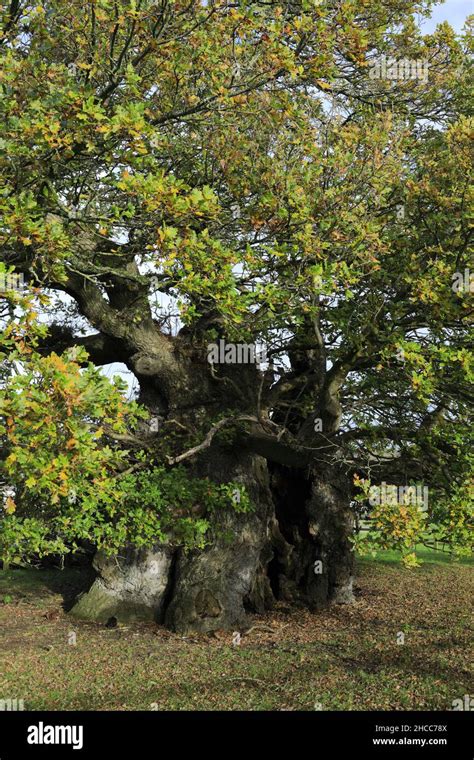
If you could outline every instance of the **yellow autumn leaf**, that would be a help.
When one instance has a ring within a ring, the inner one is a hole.
[[[326,82],[325,82],[322,80],[316,80],[316,84],[321,88],[324,90],[330,90],[332,89],[331,85]]]

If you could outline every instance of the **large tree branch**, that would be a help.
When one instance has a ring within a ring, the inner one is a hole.
[[[148,284],[146,280],[143,285],[124,287],[125,280],[121,278],[122,289],[118,283],[108,290],[109,301],[105,296],[101,285],[94,276],[74,270],[74,264],[66,260],[63,265],[63,276],[54,277],[39,264],[35,272],[31,271],[32,249],[12,253],[10,260],[29,282],[67,293],[76,301],[80,312],[103,337],[102,351],[105,352],[107,341],[107,353],[112,342],[121,347],[119,351],[126,360],[130,359],[130,367],[138,377],[142,375],[155,378],[157,389],[161,387],[166,392],[183,374],[173,350],[173,344],[160,330],[153,320],[148,300]],[[92,232],[79,229],[75,241],[76,250],[71,258],[75,263],[92,261],[100,243],[98,236]],[[101,349],[97,341],[89,340],[91,348]],[[133,276],[137,273],[133,270],[136,265],[132,262],[130,272]]]
[[[47,355],[54,351],[57,353],[61,353],[70,348],[77,346],[85,348],[88,354],[89,360],[99,367],[108,364],[119,361],[125,361],[126,356],[121,349],[120,343],[111,339],[107,336],[101,333],[97,333],[86,336],[77,336],[70,327],[56,324],[53,324],[49,327],[47,336],[38,343],[37,349],[40,354]]]

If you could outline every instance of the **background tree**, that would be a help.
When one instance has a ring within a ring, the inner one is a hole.
[[[422,514],[416,505],[382,504],[375,509],[373,543],[400,547],[407,563],[414,563],[416,541],[442,538],[461,551],[469,542],[469,487],[468,418],[472,364],[469,346],[470,287],[453,289],[453,280],[468,267],[469,133],[467,56],[472,37],[457,38],[447,23],[423,38],[414,23],[414,13],[426,13],[431,5],[410,0],[276,3],[242,2],[48,1],[41,6],[14,1],[4,10],[1,49],[1,251],[4,264],[23,274],[29,286],[50,296],[50,336],[38,335],[28,357],[10,335],[27,318],[29,303],[10,305],[5,349],[21,353],[5,358],[2,408],[3,468],[22,494],[22,514],[9,512],[2,520],[2,545],[20,547],[14,555],[65,549],[86,535],[107,553],[127,546],[121,575],[99,554],[101,577],[76,612],[104,618],[119,604],[121,614],[150,612],[174,628],[206,630],[241,624],[245,609],[262,610],[276,598],[299,599],[313,607],[353,597],[352,504],[374,483],[429,485],[429,509]],[[120,395],[86,361],[96,366],[123,361],[139,382],[139,402],[151,419],[147,426],[135,407],[124,411]],[[219,342],[265,344],[268,364],[209,363],[209,345]],[[377,79],[368,74],[382,56],[428,63],[429,78]],[[41,537],[31,542],[25,527],[32,518],[41,526]],[[12,372],[17,360],[23,368],[29,383]],[[123,588],[140,577],[132,594]],[[73,482],[77,500],[66,499]]]

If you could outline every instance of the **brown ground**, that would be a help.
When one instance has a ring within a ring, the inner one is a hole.
[[[281,605],[272,613],[252,619],[248,633],[241,631],[241,644],[234,644],[231,631],[185,638],[152,624],[138,624],[110,629],[92,623],[72,623],[62,609],[63,593],[78,581],[74,572],[14,571],[0,573],[0,699],[24,699],[26,709],[147,710],[151,709],[296,710],[451,709],[452,700],[474,692],[469,664],[472,660],[472,606],[474,576],[469,565],[429,564],[412,571],[391,562],[360,562],[356,603],[352,606],[335,606],[318,615]],[[67,641],[72,631],[78,637],[75,646]],[[405,635],[405,644],[396,644],[399,632]]]

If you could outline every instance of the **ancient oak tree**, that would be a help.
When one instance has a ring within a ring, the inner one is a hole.
[[[352,599],[354,516],[362,503],[372,511],[371,544],[399,548],[406,563],[416,563],[416,543],[436,539],[461,552],[469,540],[469,422],[472,370],[468,328],[472,305],[469,268],[469,143],[468,84],[469,25],[459,38],[447,24],[422,37],[413,19],[431,4],[412,0],[305,0],[286,2],[147,0],[13,0],[3,5],[0,33],[0,258],[2,335],[0,339],[0,461],[5,494],[0,522],[0,547],[4,561],[16,562],[93,546],[99,575],[93,587],[76,605],[75,614],[92,617],[152,617],[180,631],[240,626],[247,610],[262,611],[279,599],[296,600],[315,610],[329,601],[348,602]],[[115,361],[127,365],[139,390],[132,401],[99,370]],[[429,492],[422,506],[412,494]]]

